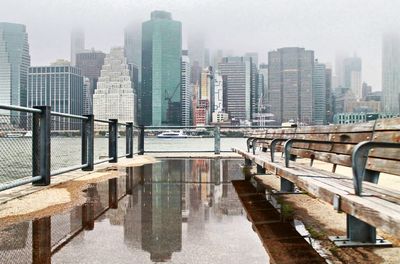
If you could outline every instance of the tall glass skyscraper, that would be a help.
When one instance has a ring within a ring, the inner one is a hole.
[[[30,65],[30,60],[28,40],[28,36],[25,25],[9,23],[0,23],[0,104],[4,104],[22,106],[27,106],[27,80],[28,68]],[[6,113],[9,111],[0,110],[0,113]]]
[[[167,125],[181,125],[181,53],[182,40],[181,31],[181,23],[173,20],[170,13],[163,11],[153,11],[151,14],[151,20],[147,21],[142,24],[142,85],[141,94],[142,100],[141,123],[145,125],[152,125],[156,126]]]
[[[383,38],[382,53],[382,111],[388,113],[400,113],[400,34],[394,33],[389,34],[385,34]]]

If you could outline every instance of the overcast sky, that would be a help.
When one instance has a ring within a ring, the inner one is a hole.
[[[182,22],[184,34],[183,47],[187,47],[185,37],[192,30],[204,30],[206,46],[212,49],[234,50],[237,56],[245,52],[255,51],[259,53],[259,62],[267,62],[267,51],[287,46],[298,46],[313,50],[319,61],[334,65],[335,54],[341,50],[351,55],[355,53],[362,58],[363,68],[363,80],[373,85],[374,90],[381,89],[381,51],[382,33],[387,32],[400,31],[400,0],[156,0],[6,0],[0,0],[0,21],[26,24],[28,30],[32,65],[46,65],[60,58],[70,59],[70,31],[72,27],[83,26],[86,33],[86,47],[108,52],[111,46],[123,46],[123,31],[127,24],[133,21],[139,23],[149,19],[150,12],[157,9],[171,12],[174,19]]]

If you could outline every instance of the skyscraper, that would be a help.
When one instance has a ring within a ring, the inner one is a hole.
[[[259,69],[259,74],[263,75],[262,76],[263,83],[262,85],[263,89],[262,94],[264,108],[267,113],[269,111],[268,102],[268,64],[260,64]]]
[[[187,50],[183,50],[185,51],[182,51],[182,63],[181,70],[182,68],[181,78],[182,96],[181,94],[182,106],[182,124],[183,126],[187,126],[191,125],[191,107],[192,103],[191,99],[192,97],[191,88],[191,84],[190,80],[191,76],[190,71],[191,67],[190,66],[190,62]]]
[[[303,48],[293,47],[283,48],[268,53],[268,82],[269,102],[274,118],[278,124],[284,122],[291,120],[302,123],[311,124],[312,120],[312,76],[314,61],[314,52]]]
[[[85,114],[93,114],[93,106],[90,104],[94,101],[92,97],[97,86],[97,82],[101,72],[102,67],[104,63],[105,56],[106,56],[104,52],[92,50],[86,50],[76,54],[76,67],[80,69],[83,76],[89,78],[89,84],[87,93],[84,93],[84,101],[88,104],[85,104],[84,111]]]
[[[382,111],[389,113],[400,113],[400,34],[393,33],[384,35],[383,39],[382,60]]]
[[[123,48],[112,48],[109,54],[107,54],[101,71],[101,75],[97,83],[97,88],[93,97],[93,111],[96,118],[103,119],[117,119],[121,122],[135,122],[135,108],[134,104],[135,100],[135,95],[133,91],[127,62],[124,56]]]
[[[361,73],[362,67],[361,60],[359,57],[353,56],[355,57],[346,58],[344,61],[344,87],[349,88],[350,88],[354,95],[355,95],[356,99],[361,99],[362,97],[362,84]]]
[[[200,32],[195,31],[191,31],[191,32],[188,38],[188,49],[190,61],[192,65],[197,62],[200,68],[206,67],[210,65],[205,65],[205,59],[206,57],[204,35]]]
[[[76,54],[85,50],[85,39],[84,32],[82,29],[78,28],[71,30],[71,56],[70,60],[71,62],[71,66],[75,66],[76,64]]]
[[[181,30],[181,22],[172,20],[171,13],[163,11],[153,11],[151,14],[151,20],[147,21],[142,24],[142,89],[141,93],[142,97],[142,110],[143,124],[156,126],[165,125],[177,125],[181,124],[181,50],[182,43]]]
[[[28,40],[28,36],[25,25],[9,23],[0,23],[0,104],[23,106],[27,106],[27,82],[28,68],[30,65],[30,60]],[[0,110],[0,113],[7,113],[8,111],[4,110]],[[14,120],[18,123],[20,121]]]
[[[84,91],[84,87],[83,78],[81,74],[81,70],[75,67],[58,62],[48,66],[41,67],[39,66],[29,68],[28,81],[28,108],[37,105],[50,105],[52,110],[52,111],[77,115],[83,115]],[[72,122],[69,118],[55,117],[55,120],[53,125],[55,130],[75,130],[80,128],[79,124]]]
[[[129,64],[129,68],[131,72],[131,79],[138,93],[140,91],[141,79],[141,59],[142,54],[141,45],[142,45],[141,40],[141,27],[139,23],[132,23],[125,28],[124,35],[124,48],[125,56],[127,59],[127,63]]]
[[[252,86],[253,82],[254,74],[252,74],[252,62],[251,58],[245,57],[225,57],[219,65],[219,69],[223,79],[223,85],[226,85],[226,111],[230,117],[244,121],[251,121],[252,117],[252,104],[254,100],[252,97],[254,87]],[[225,102],[225,95],[223,99]]]
[[[313,124],[322,125],[326,124],[326,117],[327,113],[326,112],[327,103],[326,84],[326,68],[325,64],[320,63],[316,60],[314,64],[313,79],[313,92],[312,96],[313,100]]]

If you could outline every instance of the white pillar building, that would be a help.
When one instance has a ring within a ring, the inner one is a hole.
[[[97,88],[93,97],[93,112],[96,119],[102,119],[106,120],[111,119],[118,119],[118,122],[135,122],[134,117],[134,93],[132,87],[128,65],[125,57],[123,48],[112,48],[109,55],[107,54],[102,68],[100,77],[97,83]]]

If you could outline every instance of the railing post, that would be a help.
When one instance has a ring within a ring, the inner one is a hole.
[[[143,155],[144,153],[144,126],[142,125],[140,125],[140,129],[138,139],[138,153],[139,155]]]
[[[214,154],[220,154],[220,128],[217,124],[214,128]]]
[[[82,165],[87,163],[87,167],[81,169],[84,171],[93,171],[94,167],[94,115],[85,115],[88,119],[86,120],[82,120]]]
[[[50,184],[50,164],[51,160],[50,155],[51,151],[50,146],[50,133],[51,125],[50,121],[51,113],[51,106],[34,106],[32,107],[41,110],[41,113],[33,113],[32,140],[32,176],[42,176],[41,180],[33,182],[33,185],[38,186],[45,186]]]
[[[131,122],[127,122],[126,125],[126,150],[127,158],[133,158],[133,123]]]
[[[108,162],[112,163],[116,163],[118,160],[118,155],[117,150],[118,150],[117,146],[118,136],[118,119],[109,119],[110,123],[109,124],[109,158],[113,158]]]

